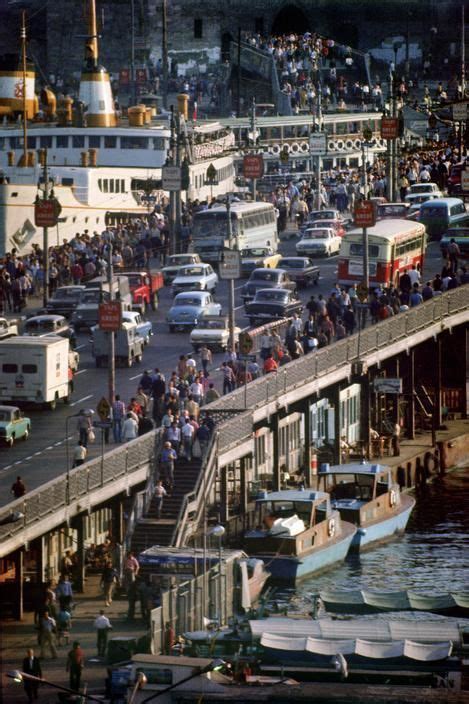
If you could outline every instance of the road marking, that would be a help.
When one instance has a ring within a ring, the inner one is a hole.
[[[1,471],[3,471],[7,470],[12,467],[11,463],[10,465],[8,465],[4,467],[3,467]]]
[[[17,465],[21,464],[23,460],[18,460],[20,461],[17,461],[13,464],[16,465]]]
[[[27,456],[29,457],[25,457],[24,460],[24,461],[28,461],[32,459],[34,457],[32,456]]]
[[[60,446],[62,444],[63,440],[59,441],[55,443],[54,442],[54,447]]]
[[[38,451],[34,453],[34,456],[38,456],[38,455],[42,454],[42,450],[40,451]]]
[[[234,309],[235,311],[240,309],[244,308],[244,305],[238,305],[240,306],[236,306]]]
[[[133,381],[134,380],[142,376],[141,372],[140,374],[138,374],[129,378],[129,380]]]
[[[90,343],[85,343],[75,347],[76,352],[77,351],[84,348],[85,347]]]
[[[244,283],[243,285],[235,287],[234,289],[235,291],[244,288]]]
[[[93,397],[93,394],[86,396],[70,404],[70,407],[73,407],[80,403],[81,403]]]
[[[76,376],[80,374],[84,373],[88,371],[87,369],[83,369],[81,370],[80,370],[74,373],[74,376]]]
[[[46,447],[45,450],[52,450],[53,448],[52,444],[51,446]]]

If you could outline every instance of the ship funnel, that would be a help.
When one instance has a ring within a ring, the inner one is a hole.
[[[8,114],[14,117],[19,115],[23,115],[24,108],[23,97],[23,87],[24,83],[23,70],[20,57],[14,54],[6,54],[0,58],[0,115]],[[33,64],[27,62],[25,75],[26,83],[26,113],[27,119],[32,119],[35,115],[35,73]]]
[[[116,126],[117,122],[109,75],[104,67],[99,65],[98,56],[98,42],[95,0],[86,0],[88,34],[85,45],[85,55],[80,84],[79,99],[85,106],[85,114],[86,122],[89,127],[109,127]]]

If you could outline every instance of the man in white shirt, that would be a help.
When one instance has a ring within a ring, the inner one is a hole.
[[[415,265],[412,265],[412,269],[408,271],[408,274],[410,278],[412,288],[416,283],[420,285],[421,277],[420,273],[417,269]]]
[[[105,657],[106,653],[108,638],[108,633],[112,628],[109,618],[105,614],[104,610],[100,610],[99,614],[96,618],[94,622],[94,627],[97,632],[97,649],[99,657]]]
[[[123,424],[123,428],[122,433],[123,441],[129,441],[136,438],[138,434],[138,423],[135,419],[134,414],[129,412]]]
[[[192,457],[192,446],[194,433],[194,429],[190,421],[187,421],[181,430],[183,442],[184,454],[187,460],[190,461]]]

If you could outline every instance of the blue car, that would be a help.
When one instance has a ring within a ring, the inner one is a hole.
[[[177,330],[190,330],[195,327],[199,320],[206,316],[221,315],[221,304],[215,302],[212,294],[206,291],[192,291],[177,294],[174,300],[173,305],[168,312],[166,319],[171,333]]]

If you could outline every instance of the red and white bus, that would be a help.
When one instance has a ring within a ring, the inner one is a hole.
[[[374,227],[368,228],[369,278],[370,283],[378,283],[386,286],[393,285],[398,285],[399,277],[406,269],[411,269],[414,264],[420,271],[423,267],[426,244],[426,232],[424,224],[401,219],[386,219],[377,222]],[[338,269],[338,280],[341,285],[349,286],[363,281],[363,239],[362,228],[357,228],[348,232],[342,239],[339,256]]]

